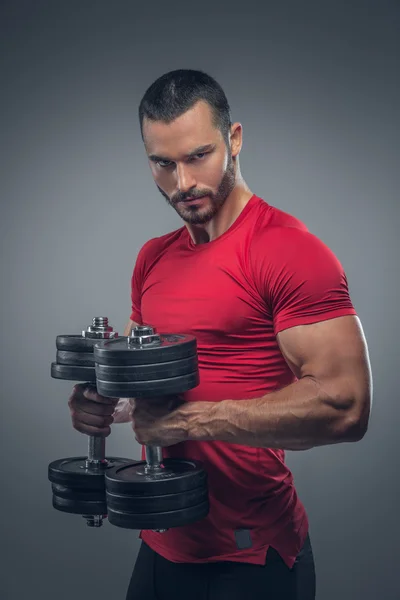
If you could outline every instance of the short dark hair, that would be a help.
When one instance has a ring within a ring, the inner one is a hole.
[[[202,71],[189,69],[178,69],[166,73],[153,82],[144,95],[139,106],[139,117],[141,133],[143,140],[143,124],[144,118],[155,121],[171,122],[191,108],[200,100],[207,102],[212,109],[213,121],[216,128],[220,129],[226,142],[228,142],[231,124],[230,107],[226,96],[221,86],[214,78]]]

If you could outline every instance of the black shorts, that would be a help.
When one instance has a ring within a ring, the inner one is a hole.
[[[195,564],[189,563],[174,563],[158,555],[142,541],[127,591],[126,600],[315,600],[316,592],[316,582],[314,560],[309,534],[304,545],[290,570],[277,552],[271,546],[268,550],[265,565],[257,565],[246,563],[237,563],[231,561]]]

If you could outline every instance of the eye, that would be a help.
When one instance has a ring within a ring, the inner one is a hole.
[[[193,156],[190,160],[190,162],[192,162],[196,160],[200,160],[204,159],[204,157],[209,153],[204,152],[203,153],[199,153]]]
[[[161,161],[156,161],[156,164],[161,167],[163,168],[167,168],[167,167],[171,166],[172,162],[171,161],[167,161],[159,160]]]

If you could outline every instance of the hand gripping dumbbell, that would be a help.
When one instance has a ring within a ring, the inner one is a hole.
[[[105,481],[108,521],[115,526],[131,529],[150,529],[163,532],[172,527],[177,527],[203,519],[209,512],[207,474],[200,461],[184,459],[163,458],[161,446],[145,446],[146,460],[116,465],[106,470]],[[199,383],[197,344],[195,336],[180,334],[158,334],[153,327],[145,325],[133,328],[129,336],[101,341],[95,345],[94,350],[97,390],[103,396],[133,398],[137,401],[150,402],[154,399],[159,402],[171,395],[177,395],[196,387]]]
[[[104,472],[113,466],[119,466],[126,463],[132,463],[132,459],[111,457],[106,459],[105,452],[105,437],[89,435],[88,440],[88,457],[83,456],[66,458],[53,461],[48,466],[48,477],[52,485],[53,496],[52,501],[54,508],[61,511],[80,515],[84,517],[88,525],[92,527],[100,527],[107,514],[107,508],[105,494]],[[101,340],[117,339],[118,335],[108,323],[108,319],[104,317],[95,317],[91,325],[79,335],[59,335],[56,339],[56,361],[51,364],[51,377],[59,379],[87,382],[87,385],[96,386],[96,377],[93,351],[95,344]]]

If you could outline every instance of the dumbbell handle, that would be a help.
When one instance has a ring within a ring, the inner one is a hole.
[[[148,471],[155,471],[160,470],[163,457],[162,454],[162,447],[158,446],[146,446],[145,450],[146,454],[146,459],[147,467],[146,467]]]
[[[88,456],[86,462],[86,468],[95,468],[106,465],[107,461],[105,455],[105,436],[100,436],[88,435]],[[96,387],[91,383],[86,383],[87,386],[90,386],[96,390]]]
[[[97,436],[89,435],[88,438],[88,457],[87,461],[90,465],[94,466],[98,466],[105,462],[105,436]]]
[[[88,436],[88,458],[86,462],[87,468],[94,467],[105,466],[107,463],[105,456],[105,438],[102,436]],[[88,338],[93,338],[97,340],[106,339],[114,339],[118,337],[118,332],[114,332],[112,327],[109,325],[109,321],[107,317],[94,317],[92,320],[92,325],[82,332],[82,336]]]
[[[162,447],[158,446],[145,446],[146,456],[146,463],[145,471],[150,474],[150,473],[154,474],[160,471],[162,467],[161,468],[162,458],[163,460],[162,451]],[[167,529],[159,529],[153,530],[159,533],[163,533],[167,531]]]
[[[146,455],[146,471],[154,473],[161,470],[163,457],[162,450],[162,446],[155,446],[149,445],[145,447]],[[156,398],[151,399],[153,404],[159,404],[164,405],[168,399],[168,396],[164,397]]]

